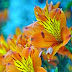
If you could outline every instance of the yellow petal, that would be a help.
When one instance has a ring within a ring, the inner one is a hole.
[[[61,28],[66,26],[66,18],[64,12],[58,8],[59,9],[54,9],[49,13],[49,17],[52,18],[56,17],[56,19],[60,21],[60,29],[63,29]]]

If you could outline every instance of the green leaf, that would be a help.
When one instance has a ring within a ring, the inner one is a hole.
[[[58,67],[56,67],[55,72],[58,72]]]

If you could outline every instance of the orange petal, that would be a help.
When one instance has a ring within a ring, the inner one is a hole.
[[[40,32],[42,31],[36,33],[31,37],[31,41],[33,45],[37,48],[47,48],[51,45],[57,41],[54,37],[54,36],[51,35],[51,34],[44,30],[45,31]]]
[[[17,44],[21,44],[23,47],[26,43],[26,41],[24,36],[23,35],[19,35],[17,38]]]
[[[37,68],[37,67],[41,67],[41,58],[39,57],[39,53],[37,49],[33,47],[31,47],[32,49],[31,54],[30,52],[33,63],[34,70],[38,69]],[[34,49],[33,50],[33,48],[34,48]]]
[[[2,61],[3,57],[0,57],[0,72],[3,72],[5,70],[6,66],[2,64]]]
[[[70,39],[71,35],[70,31],[69,31],[68,27],[63,27],[61,31],[61,38],[63,42],[63,45],[66,45]]]
[[[24,48],[21,44],[17,44],[16,47],[16,51],[20,54]]]
[[[19,53],[15,52],[13,52],[12,57],[14,60],[21,60],[21,57]]]
[[[12,55],[11,51],[8,51],[4,56],[2,60],[3,65],[5,65],[10,62],[12,61],[12,56],[10,55]]]
[[[59,54],[68,56],[72,61],[72,53],[69,53],[71,52],[67,49],[66,48],[64,45],[63,47],[61,47],[58,51]]]
[[[35,6],[34,11],[36,18],[38,18],[38,13],[40,15],[41,14],[42,15],[43,14],[43,10],[38,6]]]
[[[22,72],[20,71],[13,65],[6,65],[6,72]]]
[[[60,6],[60,2],[57,3],[57,4],[53,6],[53,9],[55,9],[59,7]]]
[[[12,51],[16,51],[16,47],[15,49],[16,46],[16,44],[14,40],[15,39],[8,38],[8,40],[7,40],[10,48]]]
[[[28,47],[27,47],[23,49],[21,54],[23,54],[21,55],[27,59],[30,54],[30,53],[32,49]]]
[[[41,66],[41,58],[39,57],[39,53],[37,49],[32,46],[31,48],[28,47],[23,49],[22,53],[22,57],[23,56],[27,59],[30,54],[33,64],[34,70],[38,68],[37,67]]]
[[[36,71],[35,69],[35,72],[48,72],[42,67],[38,67]]]
[[[53,51],[52,54],[48,54],[48,58],[50,61],[57,52],[63,45],[63,43],[59,44],[58,44],[53,47]]]
[[[24,31],[25,36],[30,38],[33,34],[39,31],[41,31],[45,28],[37,22],[35,22],[33,23],[25,28],[24,27],[23,33]]]

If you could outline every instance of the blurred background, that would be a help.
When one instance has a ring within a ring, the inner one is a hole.
[[[5,39],[7,39],[8,35],[16,34],[15,33],[15,31],[18,26],[22,31],[22,28],[34,22],[35,20],[36,22],[36,19],[34,13],[34,7],[37,6],[41,6],[39,7],[44,8],[45,4],[46,4],[46,0],[0,0],[0,35],[3,34]],[[67,22],[67,26],[70,27],[72,26],[72,0],[52,0],[48,0],[48,4],[49,3],[52,1],[54,6],[57,2],[61,2],[60,7],[64,12],[66,16]],[[61,60],[60,64],[59,62],[60,65],[57,65],[57,67],[59,67],[61,71],[59,72],[71,72],[67,69],[66,71],[62,70],[63,69],[66,69],[66,66],[68,68],[68,66],[71,71],[72,72],[72,63],[70,59],[66,58],[62,59],[64,60]],[[55,71],[53,70],[56,69],[52,66],[50,67],[49,67],[48,71],[49,69],[49,72]],[[63,64],[64,62],[64,66],[62,66],[62,68],[61,69],[61,64],[63,65]],[[62,56],[59,57],[62,58]]]

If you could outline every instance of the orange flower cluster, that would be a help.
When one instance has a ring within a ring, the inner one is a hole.
[[[41,7],[36,6],[34,10],[35,12],[35,14],[37,21],[32,24],[28,26],[23,29],[23,34],[18,27],[16,30],[16,34],[12,36],[14,37],[9,36],[6,43],[5,39],[4,41],[3,35],[1,35],[0,40],[0,72],[47,72],[42,66],[41,68],[41,64],[42,64],[40,56],[43,55],[43,57],[46,57],[44,58],[49,60],[48,61],[52,59],[53,57],[57,52],[61,54],[66,55],[70,58],[72,59],[71,55],[72,55],[69,51],[65,50],[65,46],[68,42],[70,40],[71,34],[68,28],[67,26],[66,28],[66,20],[65,16],[63,12],[60,8],[58,8],[60,3],[58,3],[54,6],[52,5],[52,1],[49,5],[47,0],[45,8],[43,9],[39,8]],[[45,50],[44,54],[41,53]]]

